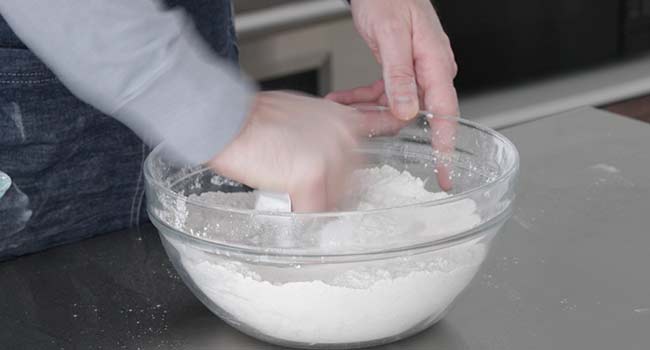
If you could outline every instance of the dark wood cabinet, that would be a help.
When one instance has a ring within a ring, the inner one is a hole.
[[[625,100],[614,103],[601,107],[601,108],[614,113],[635,119],[650,123],[650,95],[646,95]]]
[[[434,4],[452,43],[460,70],[456,81],[458,88],[464,91],[498,86],[578,69],[621,58],[623,54],[620,40],[622,36],[622,9],[626,0],[567,0],[559,1],[537,0],[502,0],[486,1],[464,0],[435,0]]]

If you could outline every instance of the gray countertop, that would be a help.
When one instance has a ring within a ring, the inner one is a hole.
[[[521,175],[514,215],[496,241],[484,268],[445,319],[423,333],[383,348],[399,349],[647,349],[650,345],[650,125],[589,108],[582,108],[502,130],[516,144],[521,154]],[[19,349],[277,349],[239,333],[222,322],[194,298],[178,278],[166,257],[153,227],[147,227],[102,236],[0,264],[0,348]]]
[[[459,96],[462,115],[466,118],[473,119],[493,128],[503,128],[571,110],[584,106],[601,106],[631,98],[648,94],[650,90],[650,55],[642,55],[635,58],[578,71],[560,74],[555,76],[482,92],[477,94]]]

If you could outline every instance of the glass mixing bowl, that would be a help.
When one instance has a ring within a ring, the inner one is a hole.
[[[422,179],[426,190],[440,192],[435,174],[442,164],[447,167],[454,187],[445,198],[380,209],[316,213],[261,212],[239,206],[217,205],[202,199],[201,194],[208,192],[246,192],[252,189],[215,174],[205,167],[182,166],[165,160],[164,146],[157,147],[147,158],[145,165],[147,208],[152,221],[159,230],[163,244],[174,266],[194,294],[213,312],[235,328],[254,337],[280,345],[305,348],[357,348],[392,342],[423,330],[440,320],[477,273],[487,254],[492,240],[510,215],[519,163],[518,154],[513,144],[499,133],[466,120],[436,117],[421,112],[417,119],[394,136],[370,137],[355,150],[363,155],[368,167],[388,165]],[[457,123],[455,146],[451,155],[443,156],[432,150],[431,141],[439,132],[429,125]],[[373,113],[390,113],[383,108],[373,108]]]

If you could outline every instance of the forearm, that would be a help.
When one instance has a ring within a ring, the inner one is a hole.
[[[164,11],[152,1],[112,0],[63,0],[54,2],[35,0],[2,0],[0,4],[0,12],[24,43],[49,66],[66,86],[79,98],[123,122],[150,144],[165,141],[179,159],[195,163],[206,161],[223,148],[238,132],[246,117],[252,89],[226,62],[216,57],[198,37],[190,20],[181,11]]]

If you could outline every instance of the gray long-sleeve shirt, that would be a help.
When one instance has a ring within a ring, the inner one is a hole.
[[[133,130],[150,145],[164,141],[177,159],[195,164],[206,161],[219,152],[239,131],[247,116],[253,88],[234,68],[211,52],[196,32],[188,16],[178,10],[164,10],[156,0],[1,0],[0,13],[26,45],[47,64],[73,94],[105,113],[115,117]]]

